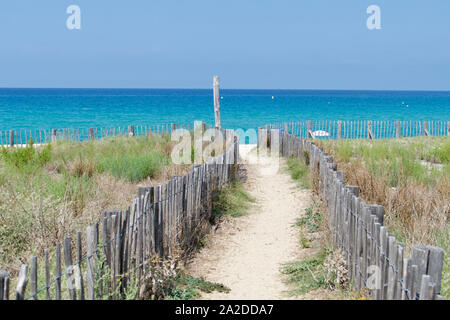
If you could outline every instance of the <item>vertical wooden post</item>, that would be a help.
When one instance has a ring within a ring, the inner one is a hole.
[[[400,138],[401,136],[401,123],[402,122],[398,121],[396,123],[396,138]]]
[[[438,293],[441,291],[441,284],[443,267],[444,259],[444,251],[442,248],[433,246],[426,246],[429,251],[427,270],[427,274],[429,274],[433,283],[435,284],[435,288]]]
[[[310,138],[314,138],[313,134],[312,133],[312,122],[309,120],[307,123],[307,137]]]
[[[28,266],[25,264],[21,264],[21,269],[19,273],[19,278],[17,282],[16,293],[16,300],[24,300],[25,297],[24,297],[28,281],[27,276],[28,270]]]
[[[14,130],[10,130],[10,145],[11,147],[14,146]]]
[[[135,130],[134,126],[130,125],[128,128],[128,135],[130,136],[134,136],[135,134]]]
[[[34,300],[38,300],[37,295],[38,281],[37,258],[36,256],[32,256],[31,258],[30,267],[31,265],[30,274],[30,283],[31,295],[33,299]]]
[[[218,76],[214,76],[213,81],[214,104],[215,126],[215,127],[221,129],[221,125],[220,108],[220,91],[219,87],[220,85],[220,81]]]
[[[55,285],[55,300],[61,300],[61,246],[59,242],[56,245],[55,253],[56,257],[55,262],[55,278],[56,276]]]
[[[176,125],[173,123],[172,122],[170,126],[171,130],[171,135],[176,129]]]
[[[51,136],[51,142],[54,143],[56,142],[57,135],[57,131],[56,129],[52,129]]]
[[[342,139],[342,121],[338,121],[337,124],[337,139]]]
[[[368,139],[369,139],[373,140],[374,138],[373,132],[372,129],[372,122],[370,119],[368,122]]]
[[[429,136],[430,134],[428,130],[427,121],[423,121],[423,132],[425,136]]]
[[[81,262],[83,257],[82,252],[82,236],[81,232],[77,232],[77,258],[78,260],[76,264],[78,268],[78,271],[76,275],[77,277],[76,281],[80,288],[76,288],[80,290],[79,295],[80,293],[80,300],[84,300],[85,299],[84,288],[84,283],[82,274],[81,269]]]
[[[448,121],[447,124],[447,136],[450,136],[450,121]]]
[[[45,276],[45,280],[46,296],[46,300],[51,300],[50,291],[50,284],[51,280],[50,275],[49,255],[49,251],[50,250],[46,249],[44,251],[44,258]]]
[[[74,269],[72,257],[71,244],[71,239],[67,237],[64,240],[64,253],[66,270],[67,284],[69,295],[70,300],[76,300],[76,294],[74,276]]]
[[[88,300],[95,300],[95,290],[96,260],[94,254],[95,250],[97,249],[94,238],[94,228],[91,226],[86,228],[86,232],[87,262],[87,296]]]
[[[286,134],[290,133],[289,132],[289,123],[284,123],[284,129]]]
[[[93,128],[89,128],[90,139],[93,140],[95,139]]]
[[[3,270],[1,270],[0,273],[0,301],[5,300],[9,300],[9,291],[10,275],[9,273]]]

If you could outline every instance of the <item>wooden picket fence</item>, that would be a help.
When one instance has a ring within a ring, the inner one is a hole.
[[[337,164],[333,162],[333,157],[324,152],[311,139],[307,140],[279,129],[267,130],[267,126],[258,129],[258,147],[279,149],[282,156],[287,157],[293,156],[304,159],[307,154],[311,170],[320,181],[320,190],[326,202],[328,209],[330,228],[333,234],[333,243],[344,251],[352,286],[355,291],[368,290],[373,299],[382,300],[442,300],[440,293],[444,254],[444,250],[438,247],[422,245],[417,245],[413,247],[412,258],[404,257],[404,245],[396,240],[383,224],[384,220],[384,207],[380,205],[370,205],[360,198],[358,186],[346,186],[343,172],[337,170]]]
[[[450,121],[404,121],[382,120],[356,120],[342,121],[334,120],[314,121],[305,121],[273,124],[268,127],[271,129],[279,129],[282,131],[286,131],[296,136],[303,138],[345,139],[382,139],[408,137],[427,136],[450,136]],[[323,132],[329,134],[325,136],[319,135]]]
[[[191,250],[191,239],[206,231],[201,222],[209,221],[212,214],[213,193],[224,186],[234,176],[239,157],[239,138],[233,130],[222,130],[228,145],[223,154],[210,158],[203,164],[193,166],[190,172],[184,175],[172,176],[170,180],[158,186],[139,187],[137,198],[127,210],[111,210],[103,212],[101,220],[86,229],[84,233],[78,232],[75,241],[66,236],[62,244],[58,243],[53,251],[44,250],[43,265],[39,269],[37,256],[32,256],[29,265],[23,263],[16,283],[15,299],[93,300],[108,297],[108,299],[123,299],[132,285],[140,289],[146,276],[151,271],[152,261],[159,257],[161,261],[174,255],[174,251],[182,250],[186,251]],[[8,300],[10,296],[11,277],[7,271],[0,271],[0,300]]]
[[[25,129],[0,131],[0,145],[9,146],[24,146],[32,139],[35,144],[44,144],[61,140],[66,140],[78,142],[93,140],[98,140],[109,137],[116,136],[143,136],[155,134],[157,135],[164,134],[170,134],[177,129],[185,129],[191,131],[193,130],[193,123],[184,123],[180,124],[170,123],[171,124],[149,125],[134,125],[105,128],[71,128],[49,129]],[[204,128],[211,128],[212,126],[204,123]]]

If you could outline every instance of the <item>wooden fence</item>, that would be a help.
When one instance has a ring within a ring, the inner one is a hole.
[[[194,165],[188,174],[174,176],[163,184],[157,186],[139,187],[138,196],[127,210],[112,210],[103,212],[101,220],[86,229],[84,233],[78,232],[75,241],[67,237],[51,253],[48,249],[44,251],[42,268],[38,268],[38,256],[31,257],[29,265],[23,263],[17,281],[15,299],[47,299],[93,300],[101,298],[118,299],[124,298],[132,284],[140,288],[145,277],[150,271],[151,263],[157,256],[163,259],[174,255],[174,249],[190,250],[191,238],[202,233],[201,221],[208,221],[212,214],[213,193],[226,184],[235,173],[235,164],[239,159],[239,137],[231,130],[223,130],[228,141],[227,148],[222,155],[209,158],[203,165]],[[10,299],[10,273],[0,270],[0,300]]]
[[[60,140],[81,141],[97,140],[108,137],[124,135],[131,136],[142,136],[154,134],[169,134],[175,130],[183,128],[192,131],[194,124],[181,124],[169,123],[171,124],[151,125],[134,125],[105,128],[86,128],[40,129],[27,129],[0,131],[0,145],[11,146],[24,146],[32,139],[35,144],[44,144]],[[211,128],[211,125],[204,124],[204,128]]]
[[[286,131],[296,136],[303,138],[314,138],[319,137],[322,131],[328,134],[323,138],[332,139],[381,139],[407,137],[426,136],[450,136],[450,121],[410,121],[372,120],[338,121],[334,120],[330,121],[311,121],[307,121],[284,123],[280,123],[269,125],[270,129],[279,129],[282,131]]]
[[[382,300],[442,300],[440,293],[444,254],[444,250],[433,246],[417,245],[413,247],[412,258],[404,257],[404,245],[396,240],[383,224],[384,220],[384,207],[380,205],[369,205],[360,198],[358,186],[346,186],[343,172],[337,170],[337,164],[333,162],[333,157],[324,152],[311,141],[291,134],[286,131],[275,130],[279,133],[278,147],[282,156],[287,157],[294,156],[304,159],[306,151],[309,161],[309,165],[320,181],[320,190],[326,202],[328,209],[330,228],[333,234],[333,243],[342,249],[346,257],[349,274],[354,290],[368,289],[373,299]],[[263,128],[258,129],[258,146],[266,144],[270,147],[274,142],[274,135]]]

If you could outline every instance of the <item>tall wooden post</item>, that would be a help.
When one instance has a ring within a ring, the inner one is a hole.
[[[55,143],[57,139],[57,131],[56,129],[52,129],[51,140],[52,143]]]
[[[430,135],[428,130],[427,121],[423,121],[423,131],[425,136],[429,136]]]
[[[374,138],[372,127],[372,122],[370,119],[368,122],[368,129],[367,127],[368,133],[368,139],[369,139],[373,140]]]
[[[221,125],[220,108],[220,92],[219,88],[220,84],[220,81],[218,76],[214,76],[213,81],[214,102],[214,107],[215,123],[215,127],[221,129]]]
[[[9,300],[9,291],[10,275],[8,272],[1,270],[0,271],[0,301],[5,300]]]
[[[396,138],[400,138],[401,136],[401,123],[402,122],[398,121],[396,123]]]
[[[450,136],[450,121],[448,121],[447,124],[447,136]]]
[[[10,145],[11,147],[14,146],[14,134],[15,136],[14,130],[10,130],[10,138],[9,136],[10,140]]]
[[[342,121],[338,121],[337,124],[337,139],[342,139]]]

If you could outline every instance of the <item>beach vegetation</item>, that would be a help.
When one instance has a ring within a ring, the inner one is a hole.
[[[385,209],[384,223],[400,242],[405,244],[406,254],[410,254],[413,245],[418,244],[435,245],[443,248],[445,252],[444,267],[441,294],[450,299],[450,262],[448,258],[450,254],[450,227],[449,223],[450,209],[450,139],[446,137],[419,137],[409,138],[371,141],[367,140],[351,140],[323,141],[319,143],[326,153],[333,155],[339,170],[343,171],[347,185],[356,185],[360,187],[360,195],[366,202],[383,205]]]
[[[210,293],[215,291],[228,293],[231,290],[224,285],[219,283],[215,283],[208,281],[203,278],[195,277],[183,271],[179,270],[175,279],[174,285],[167,294],[166,299],[171,300],[190,300],[195,299],[201,297],[202,293]]]
[[[234,181],[229,184],[220,190],[216,191],[213,201],[213,213],[215,217],[221,217],[225,216],[238,217],[246,215],[251,207],[255,202],[255,200],[245,189],[242,182]]]
[[[292,179],[295,180],[302,189],[306,189],[310,188],[310,173],[309,166],[307,165],[303,159],[301,159],[294,157],[289,157],[286,162],[287,166],[287,170],[291,176]]]
[[[52,247],[66,236],[74,237],[76,231],[83,230],[87,226],[98,221],[101,211],[109,209],[123,209],[128,207],[135,196],[139,185],[153,185],[165,181],[175,174],[183,174],[189,170],[190,165],[173,165],[170,156],[174,143],[167,134],[137,137],[117,136],[94,141],[76,142],[63,140],[45,145],[35,145],[31,139],[26,146],[14,148],[2,147],[0,154],[0,269],[7,269],[14,274],[22,263],[27,263],[31,252],[42,253],[43,249]]]

